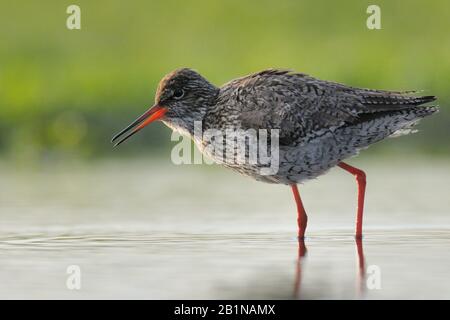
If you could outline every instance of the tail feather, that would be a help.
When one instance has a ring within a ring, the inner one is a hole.
[[[422,96],[418,97],[414,96],[393,94],[384,94],[382,95],[366,95],[361,97],[362,103],[365,107],[362,113],[371,113],[383,111],[401,110],[406,109],[410,109],[423,104],[431,102],[436,100],[436,96]]]
[[[343,131],[341,136],[347,138],[346,144],[356,149],[362,149],[367,147],[372,144],[382,140],[388,137],[402,135],[414,132],[413,128],[421,119],[434,113],[439,110],[437,106],[415,106],[407,109],[387,111],[368,114],[364,114],[359,117],[357,122],[342,128]]]

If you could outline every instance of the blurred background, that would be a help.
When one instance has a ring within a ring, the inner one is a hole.
[[[157,122],[114,150],[109,139],[153,104],[157,84],[165,74],[179,67],[193,67],[216,85],[265,68],[287,68],[353,86],[395,90],[422,90],[423,95],[437,95],[441,112],[420,122],[419,133],[378,143],[350,162],[366,170],[369,179],[365,216],[366,239],[365,245],[366,263],[380,266],[383,276],[383,290],[368,292],[368,298],[449,298],[450,201],[448,197],[450,176],[450,35],[450,1],[409,0],[349,1],[302,0],[152,1],[22,1],[0,0],[0,260],[0,298],[43,298],[293,298],[297,251],[294,201],[287,187],[262,184],[215,166],[175,166],[170,159],[170,130]],[[300,188],[309,216],[308,264],[303,282],[303,298],[354,298],[354,259],[353,226],[356,197],[354,178],[336,169],[329,174]],[[80,265],[85,278],[82,291],[66,290],[66,266]],[[81,30],[66,29],[67,7],[73,3],[81,7]],[[368,30],[366,8],[372,4],[380,5],[382,30]]]
[[[289,68],[321,78],[345,83],[354,86],[398,90],[424,90],[423,94],[438,96],[442,112],[422,125],[423,132],[399,142],[379,144],[376,148],[376,154],[397,154],[401,151],[438,156],[449,156],[450,116],[445,107],[450,100],[450,41],[448,37],[450,4],[440,1],[408,1],[407,5],[400,1],[378,1],[382,16],[382,30],[367,30],[366,25],[368,1],[348,1],[331,3],[327,1],[217,1],[195,0],[184,3],[177,1],[75,1],[81,7],[81,30],[67,30],[65,9],[74,1],[42,1],[35,3],[1,0],[0,83],[0,158],[21,162],[42,162],[64,158],[89,160],[100,157],[160,156],[170,146],[169,130],[160,125],[154,125],[125,145],[120,152],[111,149],[109,141],[111,135],[152,105],[158,80],[173,69],[186,66],[196,69],[216,85],[220,85],[234,78],[269,67]]]

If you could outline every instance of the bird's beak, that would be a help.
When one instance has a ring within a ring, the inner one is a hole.
[[[149,124],[157,120],[162,118],[167,111],[167,108],[158,105],[154,105],[147,111],[143,114],[127,127],[117,134],[112,138],[111,142],[115,142],[114,147],[119,145],[130,137]]]

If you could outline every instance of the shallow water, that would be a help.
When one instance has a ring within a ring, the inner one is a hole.
[[[35,170],[20,170],[4,165],[0,167],[0,298],[50,298],[77,299],[81,298],[194,299],[256,299],[260,298],[289,299],[357,298],[361,299],[402,298],[450,298],[450,201],[449,197],[450,161],[381,162],[351,161],[367,170],[368,184],[364,226],[366,231],[363,243],[356,243],[352,236],[356,196],[354,178],[342,171],[333,170],[327,175],[300,188],[310,220],[304,249],[295,238],[295,207],[289,188],[258,183],[225,170],[202,166],[177,166],[149,160],[144,161],[99,163],[88,166],[72,165]],[[71,265],[79,266],[81,273],[81,290],[68,290],[66,283],[68,278],[67,269]]]

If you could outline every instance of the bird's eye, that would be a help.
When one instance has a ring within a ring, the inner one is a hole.
[[[179,99],[183,97],[184,95],[184,90],[182,89],[176,89],[175,91],[174,89],[173,96],[175,99]]]

